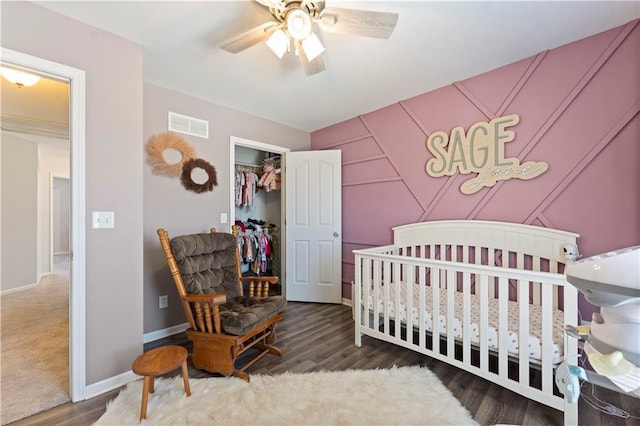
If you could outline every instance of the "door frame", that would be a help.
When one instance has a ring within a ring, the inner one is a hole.
[[[9,49],[1,48],[0,62],[53,78],[69,82],[69,128],[71,161],[70,192],[71,199],[70,224],[71,235],[69,323],[70,395],[73,402],[84,400],[86,393],[86,358],[85,265],[85,120],[86,86],[85,71],[62,64]]]
[[[229,233],[235,221],[235,147],[240,146],[278,154],[285,156],[291,149],[274,145],[233,136],[230,136],[230,186],[229,198],[230,202],[229,209]],[[286,244],[283,243],[286,241],[286,215],[285,211],[286,205],[285,171],[283,166],[281,173],[281,200],[280,198],[282,216],[281,221],[280,242],[281,240],[281,264],[280,268],[282,276],[280,278],[281,287],[285,292],[286,284]]]

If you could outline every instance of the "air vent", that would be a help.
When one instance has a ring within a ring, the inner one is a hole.
[[[208,138],[208,129],[209,125],[208,121],[202,120],[172,112],[168,112],[168,130],[174,132],[186,134],[203,138]]]

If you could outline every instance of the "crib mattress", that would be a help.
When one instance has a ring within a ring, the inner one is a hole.
[[[541,306],[535,305],[529,305],[529,331],[528,347],[529,357],[534,360],[541,360],[542,312]],[[517,302],[508,301],[508,334],[507,345],[509,355],[519,356],[519,314]],[[562,362],[564,347],[563,312],[559,310],[553,310],[553,363]],[[498,350],[499,346],[498,329],[498,316],[499,308],[497,299],[489,299],[488,320],[488,345],[491,350]],[[480,329],[480,295],[470,294],[470,301],[471,311],[470,316],[471,330],[470,335],[472,344],[479,345]],[[462,339],[463,296],[462,292],[455,292],[453,333],[455,338]],[[447,334],[447,293],[443,290],[440,294],[439,325],[439,334]],[[432,296],[430,288],[426,291],[425,316],[424,323],[427,330],[433,333],[433,322],[432,313],[433,307]],[[414,284],[411,312],[413,324],[418,325],[419,288],[418,284]],[[401,283],[400,321],[406,322],[407,318],[407,287],[405,283]],[[396,320],[395,303],[392,299],[386,303],[390,318]],[[378,308],[380,313],[384,312],[384,292],[381,288],[378,300]],[[369,310],[373,310],[374,304],[374,295],[370,293],[368,303]],[[395,295],[395,283],[390,283],[389,295]]]

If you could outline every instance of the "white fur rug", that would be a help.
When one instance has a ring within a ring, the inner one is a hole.
[[[237,378],[190,379],[192,396],[187,398],[184,392],[182,377],[155,379],[155,393],[149,395],[147,418],[142,424],[167,425],[385,425],[469,425],[476,424],[468,412],[432,372],[421,367],[403,367],[384,370],[356,370],[299,374],[265,375],[252,375],[250,383]],[[132,383],[107,405],[107,411],[94,425],[137,425],[139,416],[142,388],[142,380]]]

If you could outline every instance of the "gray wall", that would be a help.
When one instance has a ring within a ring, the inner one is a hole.
[[[145,162],[143,171],[144,183],[144,329],[146,333],[185,323],[185,318],[156,233],[157,228],[162,227],[168,231],[170,236],[196,232],[208,232],[212,226],[222,231],[229,231],[229,224],[220,224],[220,213],[230,214],[229,209],[231,203],[230,176],[232,164],[230,157],[230,137],[234,136],[296,150],[308,150],[310,143],[309,133],[294,129],[263,119],[213,104],[150,84],[144,84],[144,141],[157,134],[167,131],[167,116],[169,111],[209,121],[210,130],[209,139],[180,135],[195,148],[197,156],[211,163],[216,168],[218,185],[210,192],[198,194],[184,189],[179,178],[170,178],[153,174],[150,166]],[[161,311],[158,307],[158,297],[162,295],[168,295],[169,307]]]
[[[230,166],[229,138],[235,136],[297,150],[307,150],[310,145],[309,134],[283,125],[209,103],[152,85],[143,84],[143,55],[140,47],[119,37],[85,25],[30,3],[22,2],[2,2],[1,46],[84,70],[86,74],[86,316],[87,386],[130,370],[132,361],[142,352],[143,333],[159,330],[185,322],[155,232],[158,227],[164,227],[173,235],[187,232],[206,231],[210,226],[229,229],[219,222],[221,212],[228,212],[230,204]],[[185,191],[179,180],[153,175],[144,155],[144,143],[153,135],[167,130],[167,110],[211,121],[209,140],[186,137],[199,155],[217,168],[218,185],[212,192],[201,194]],[[90,225],[91,211],[115,211],[116,228],[112,230],[93,230]],[[169,309],[158,310],[158,295],[169,294]]]
[[[21,139],[3,131],[0,145],[2,162],[1,167],[2,221],[1,225],[2,233],[2,263],[1,290],[5,291],[28,285],[36,284],[38,280],[37,267],[37,190],[38,148],[36,143]]]
[[[141,353],[143,337],[142,292],[143,273],[142,224],[143,111],[142,52],[139,46],[116,36],[85,25],[27,2],[2,2],[1,38],[3,47],[84,70],[86,74],[86,224],[86,380],[89,385],[130,370],[132,360]],[[114,211],[116,216],[116,228],[112,230],[93,230],[90,226],[91,211]]]

